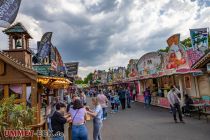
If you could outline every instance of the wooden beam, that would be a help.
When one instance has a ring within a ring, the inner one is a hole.
[[[37,83],[33,81],[32,83],[31,81],[31,97],[32,103],[32,107],[36,107],[38,99],[37,98]]]
[[[4,97],[7,98],[9,97],[9,86],[8,85],[4,85]]]
[[[26,104],[26,84],[22,84],[22,88],[23,92],[22,100],[25,106]]]

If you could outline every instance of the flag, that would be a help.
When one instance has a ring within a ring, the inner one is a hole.
[[[51,48],[50,48],[52,45],[51,41],[52,33],[53,32],[46,32],[42,37],[41,41],[38,43],[38,57],[43,58],[44,58],[49,55],[49,54],[51,50]]]
[[[57,64],[55,60],[52,60],[51,65],[51,70],[56,71],[57,71]]]
[[[0,27],[2,27],[6,28],[10,26],[10,24],[12,24],[16,18],[17,14],[18,13],[21,1],[22,0],[1,0],[0,3]]]

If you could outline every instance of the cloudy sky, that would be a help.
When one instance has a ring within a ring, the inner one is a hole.
[[[126,66],[130,58],[140,58],[145,53],[151,51],[155,51],[166,46],[166,39],[174,33],[181,33],[181,38],[183,39],[189,37],[189,28],[210,27],[210,0],[22,0],[20,10],[16,22],[22,22],[31,34],[33,36],[33,40],[31,40],[31,47],[36,49],[36,42],[39,41],[44,33],[49,31],[53,32],[52,42],[59,50],[63,58],[64,62],[79,61],[80,63],[79,74],[83,77],[87,74],[95,69],[108,69],[109,67],[122,66]],[[0,32],[0,49],[4,49],[7,48],[7,36]]]

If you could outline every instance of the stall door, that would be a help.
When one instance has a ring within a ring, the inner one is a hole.
[[[204,95],[210,96],[210,85],[209,80],[207,75],[203,75],[205,76],[200,76],[198,79],[198,84],[199,88],[200,96],[206,96]]]

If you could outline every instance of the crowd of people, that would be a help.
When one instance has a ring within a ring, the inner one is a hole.
[[[95,88],[83,90],[83,89],[78,90],[70,96],[66,95],[63,101],[56,97],[51,103],[47,110],[48,110],[47,116],[48,120],[48,127],[53,133],[53,140],[63,140],[64,138],[62,134],[64,131],[64,124],[68,122],[72,124],[69,130],[69,134],[71,134],[72,140],[88,140],[88,132],[87,128],[85,124],[88,119],[91,115],[93,122],[93,140],[101,140],[102,138],[101,132],[103,125],[103,121],[107,119],[108,115],[108,107],[110,107],[110,113],[117,113],[119,110],[119,106],[123,111],[127,108],[131,108],[131,102],[134,102],[136,99],[136,93],[135,89],[132,89],[124,87],[118,87],[120,88],[110,90],[101,88],[100,90]],[[182,113],[186,115],[190,114],[190,104],[194,104],[192,100],[188,95],[185,95],[184,104],[181,109],[180,91],[174,86],[172,86],[170,91],[169,91],[167,96],[175,122],[177,123],[176,115],[178,112],[180,122],[184,123],[182,116]],[[149,88],[147,87],[143,93],[144,96],[145,108],[150,108],[152,96]],[[92,98],[92,105],[88,104],[87,97]],[[90,106],[94,106],[91,110]]]
[[[69,133],[71,136],[72,140],[88,140],[88,132],[87,128],[85,124],[88,118],[92,117],[93,123],[93,140],[102,140],[101,130],[103,125],[103,121],[107,119],[109,106],[111,110],[110,113],[117,113],[119,110],[119,106],[121,106],[123,111],[127,108],[131,108],[131,102],[135,100],[135,91],[128,88],[120,87],[114,90],[104,89],[103,88],[99,89],[94,88],[90,89],[82,90],[84,89],[79,89],[69,95],[65,96],[63,101],[59,98],[55,98],[50,104],[47,108],[48,129],[53,132],[52,140],[64,140],[64,126],[66,123],[70,123]],[[87,103],[87,96],[92,98],[92,105]],[[90,106],[93,106],[92,110]]]

